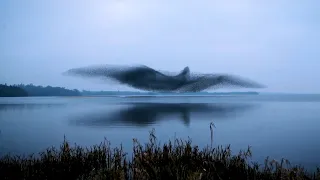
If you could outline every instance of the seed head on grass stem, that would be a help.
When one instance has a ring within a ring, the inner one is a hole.
[[[216,128],[215,124],[212,122],[210,124],[211,140],[211,149],[213,145],[213,128]]]

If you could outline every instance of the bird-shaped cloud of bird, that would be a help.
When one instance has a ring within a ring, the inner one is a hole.
[[[265,86],[256,82],[252,81],[248,79],[241,78],[237,76],[225,74],[214,74],[194,73],[190,73],[189,67],[185,67],[181,72],[177,73],[171,73],[159,71],[144,65],[128,66],[106,65],[98,65],[96,66],[91,66],[78,68],[74,68],[69,70],[64,73],[66,75],[74,75],[84,77],[105,78],[110,79],[134,88],[147,91],[168,92],[199,92],[204,90],[213,88],[230,87],[253,88],[264,88]]]

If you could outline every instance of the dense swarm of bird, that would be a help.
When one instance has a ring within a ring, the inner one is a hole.
[[[181,72],[177,73],[172,73],[156,70],[145,65],[129,66],[102,65],[98,66],[91,66],[71,69],[63,74],[70,75],[75,75],[85,77],[97,77],[110,79],[126,85],[137,89],[149,91],[168,92],[199,92],[204,90],[213,88],[230,87],[253,88],[261,88],[265,87],[265,86],[253,81],[236,76],[227,74],[219,74],[191,73],[189,67],[185,67]]]

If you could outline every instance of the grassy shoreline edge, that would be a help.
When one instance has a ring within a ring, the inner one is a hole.
[[[75,179],[163,179],[182,179],[180,180],[218,179],[320,179],[320,169],[317,168],[316,172],[307,172],[302,166],[291,166],[288,160],[283,159],[279,162],[266,158],[264,164],[253,163],[249,161],[252,154],[249,146],[246,151],[241,151],[236,155],[232,155],[230,146],[224,147],[220,146],[212,148],[212,124],[210,124],[211,136],[211,145],[201,149],[197,146],[192,144],[191,139],[185,140],[176,138],[160,144],[157,140],[154,129],[149,133],[149,142],[143,145],[136,139],[133,139],[133,152],[132,157],[125,153],[122,147],[111,148],[110,142],[106,140],[99,144],[87,148],[76,145],[72,146],[65,138],[59,149],[53,147],[41,152],[39,157],[31,156],[13,156],[7,155],[0,158],[0,179],[58,179],[62,178]]]

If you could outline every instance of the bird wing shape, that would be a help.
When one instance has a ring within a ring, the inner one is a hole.
[[[103,78],[107,78],[115,80],[121,83],[128,83],[141,80],[165,80],[172,77],[151,68],[147,66],[141,65],[134,66],[104,65],[95,65],[97,66],[93,66],[78,68],[74,68],[69,70],[64,73],[66,75],[72,75],[86,77]]]
[[[262,88],[266,87],[262,85],[253,81],[239,77],[233,76],[234,75],[213,74],[206,74],[202,75],[197,75],[191,76],[191,79],[189,80],[183,85],[175,91],[182,92],[198,92],[207,89],[211,88],[232,87],[253,88]]]

